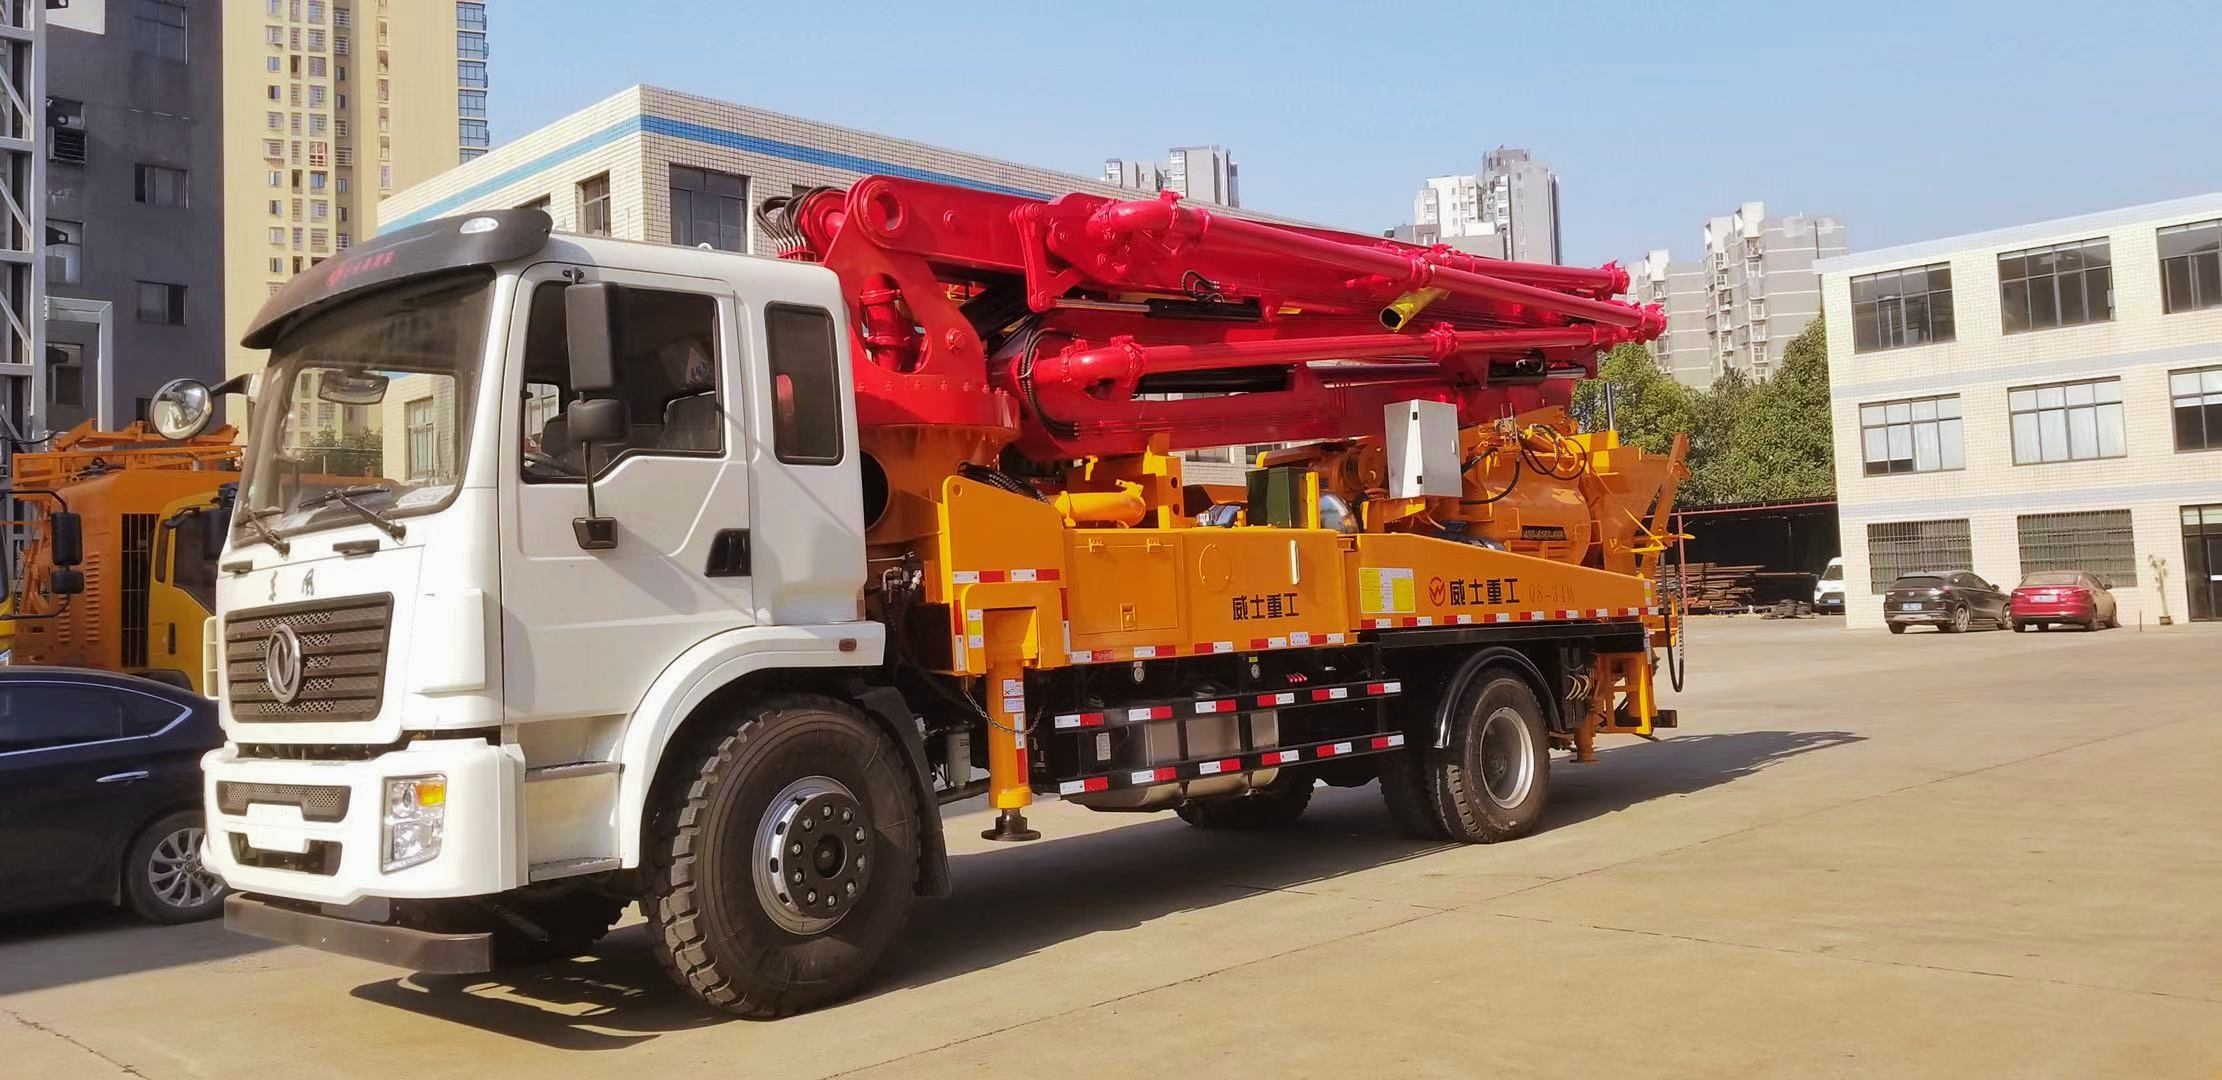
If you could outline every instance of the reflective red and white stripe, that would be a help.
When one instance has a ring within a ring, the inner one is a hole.
[[[980,584],[1049,582],[1061,580],[1062,572],[1059,567],[980,570],[959,570],[950,572],[950,579],[953,584],[965,585]]]
[[[1404,746],[1407,738],[1401,733],[1389,733],[1290,748],[1269,750],[1249,755],[1128,770],[1060,782],[1058,788],[1060,795],[1070,796],[1121,788],[1165,783],[1272,768],[1313,760],[1323,760],[1391,750]]]
[[[1316,633],[1299,631],[1283,636],[1260,637],[1242,641],[1197,642],[1186,646],[1171,643],[1101,649],[1068,651],[1068,659],[1071,664],[1105,663],[1126,660],[1166,659],[1181,656],[1228,654],[1240,651],[1265,651],[1292,648],[1345,645],[1349,641],[1346,633]]]
[[[1391,618],[1368,618],[1359,620],[1361,629],[1371,630],[1426,627],[1441,625],[1472,625],[1608,619],[1639,618],[1658,614],[1658,609],[1645,607],[1625,607],[1619,608],[1565,609],[1438,616],[1402,616]]]

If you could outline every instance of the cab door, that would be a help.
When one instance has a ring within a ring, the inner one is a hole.
[[[508,334],[503,479],[511,512],[502,513],[502,648],[506,707],[517,718],[628,715],[670,659],[714,633],[753,622],[752,584],[746,561],[752,486],[744,452],[747,443],[742,311],[731,291],[718,281],[547,263],[524,274]],[[607,393],[625,402],[628,434],[616,445],[586,447],[569,439],[564,410],[571,401],[563,291],[575,281],[615,285],[612,352],[619,385]],[[572,522],[588,515],[586,478],[593,476],[596,514],[615,520],[616,546],[601,550],[582,549]]]

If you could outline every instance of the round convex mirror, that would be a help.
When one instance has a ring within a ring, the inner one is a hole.
[[[164,438],[179,440],[190,439],[205,430],[213,417],[215,405],[214,396],[206,385],[191,379],[176,379],[162,386],[151,399],[148,408],[149,424]]]

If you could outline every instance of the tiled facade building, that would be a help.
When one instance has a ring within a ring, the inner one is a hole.
[[[1785,349],[1821,310],[1820,285],[1815,263],[1847,252],[1843,222],[1831,217],[1768,217],[1763,202],[1745,202],[1734,213],[1709,218],[1702,228],[1700,262],[1672,262],[1667,250],[1653,250],[1631,269],[1631,300],[1663,307],[1669,324],[1653,349],[1662,369],[1688,385],[1705,387],[1732,368],[1754,378],[1768,378],[1778,369]]]
[[[2122,622],[2222,618],[2222,193],[1866,252],[1821,263],[1831,366],[1834,435],[1849,626],[1881,626],[1883,586],[1901,571],[1969,569],[2004,587],[2037,570],[2078,568],[2112,581]]]

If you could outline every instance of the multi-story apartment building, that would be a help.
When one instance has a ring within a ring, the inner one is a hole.
[[[1127,159],[1106,159],[1102,175],[1103,182],[1127,189],[1153,192],[1171,190],[1188,200],[1239,208],[1239,169],[1230,152],[1222,145],[1171,148],[1162,167],[1151,161]]]
[[[1556,174],[1524,150],[1501,147],[1486,154],[1481,173],[1428,178],[1415,196],[1413,224],[1385,231],[1384,235],[1401,241],[1427,244],[1440,243],[1486,257],[1557,264],[1561,256]]]
[[[2123,623],[2222,618],[2222,193],[1836,257],[1820,264],[1831,366],[1834,438],[1849,625],[1872,627],[1884,622],[1882,592],[1894,575],[1913,570],[1969,570],[2007,587],[2032,571],[2081,568],[2111,581]]]
[[[1815,263],[1847,252],[1843,223],[1834,217],[1767,217],[1764,202],[1745,202],[1732,214],[1710,218],[1701,229],[1701,261],[1674,263],[1666,250],[1653,250],[1631,270],[1631,299],[1664,307],[1669,331],[1652,347],[1661,367],[1688,385],[1707,386],[1732,368],[1754,378],[1769,378],[1779,367],[1784,349],[1820,312],[1820,285]]]
[[[224,25],[224,187],[227,371],[259,369],[263,354],[235,345],[255,311],[290,278],[377,229],[384,199],[484,154],[490,142],[487,124],[487,4],[474,0],[227,0],[232,16]],[[372,411],[315,404],[329,412],[296,430],[368,431],[380,423]]]
[[[111,430],[144,415],[144,404],[162,383],[180,376],[215,381],[224,369],[224,274],[209,252],[221,250],[224,174],[219,124],[222,81],[219,61],[223,5],[217,0],[82,0],[47,13],[45,168],[45,396],[32,411],[36,426],[58,433],[89,419]]]

